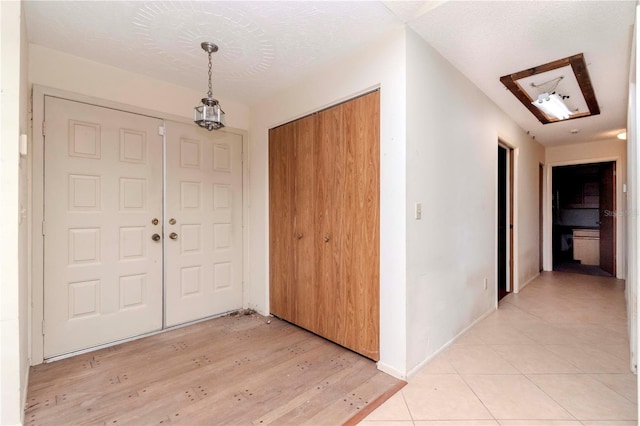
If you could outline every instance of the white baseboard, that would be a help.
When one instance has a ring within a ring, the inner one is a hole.
[[[436,357],[452,345],[458,339],[469,330],[496,310],[496,307],[492,307],[486,312],[478,318],[449,341],[441,347],[434,353],[410,370],[406,376],[408,381],[425,366]]]
[[[518,293],[529,284],[533,281],[540,276],[540,272],[539,272],[533,276],[526,281],[526,282],[521,285],[518,286]]]
[[[401,380],[406,380],[406,375],[401,372],[393,367],[390,366],[386,364],[381,361],[377,361],[377,368],[381,371],[392,376]]]

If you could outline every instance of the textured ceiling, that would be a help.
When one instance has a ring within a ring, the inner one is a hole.
[[[381,2],[372,2],[172,1],[149,2],[95,1],[84,2],[67,1],[27,1],[25,5],[29,41],[34,43],[206,92],[207,55],[199,46],[204,40],[219,44],[220,50],[213,55],[214,79],[214,94],[250,104],[289,85],[317,67],[347,54],[396,28],[402,24]]]
[[[635,9],[635,1],[453,1],[292,1],[85,1],[25,1],[25,9],[29,41],[34,43],[201,91],[206,92],[206,55],[198,46],[203,39],[217,43],[221,50],[214,54],[214,94],[252,104],[302,79],[314,70],[382,37],[405,23],[430,43],[525,129],[547,146],[609,137],[625,126],[630,45]],[[542,126],[499,82],[501,76],[583,52],[585,56],[602,115]],[[569,133],[573,129],[580,129],[577,135]]]
[[[451,1],[409,22],[410,26],[471,80],[522,127],[547,146],[552,145],[610,138],[626,126],[629,62],[636,2],[630,1]],[[583,53],[601,112],[599,115],[543,125],[501,84],[499,77],[567,57],[579,53]],[[571,134],[576,128],[579,133]]]

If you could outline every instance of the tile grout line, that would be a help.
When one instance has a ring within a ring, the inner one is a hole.
[[[400,392],[404,403],[411,418],[411,422],[413,426],[415,426],[415,421],[412,413],[408,403],[406,400],[404,393],[404,389],[401,389]],[[408,382],[407,387],[409,384]]]
[[[471,391],[474,395],[495,421],[499,424],[499,421],[494,414],[486,405],[476,392],[469,384],[465,379],[463,375],[459,374],[458,375],[463,382]],[[476,419],[470,419],[473,420],[478,420]]]
[[[596,381],[617,394],[623,398],[637,405],[637,400],[633,400],[622,394],[615,389],[610,386],[606,383],[603,382],[596,377],[594,376],[601,375],[613,375],[624,376],[627,374],[621,373],[584,373],[587,375],[591,377]]]

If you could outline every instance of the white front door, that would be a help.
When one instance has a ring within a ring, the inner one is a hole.
[[[162,240],[152,241],[153,234],[162,235],[162,138],[157,130],[163,124],[162,120],[58,98],[45,96],[44,179],[44,354],[47,358],[131,337],[162,328]]]
[[[166,186],[165,237],[165,326],[171,326],[242,308],[242,137],[225,131],[210,132],[191,124],[166,122]]]

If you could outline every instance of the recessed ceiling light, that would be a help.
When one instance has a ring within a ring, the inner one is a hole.
[[[618,132],[617,137],[618,139],[625,140],[627,139],[627,135],[626,131],[623,131],[619,133]]]

